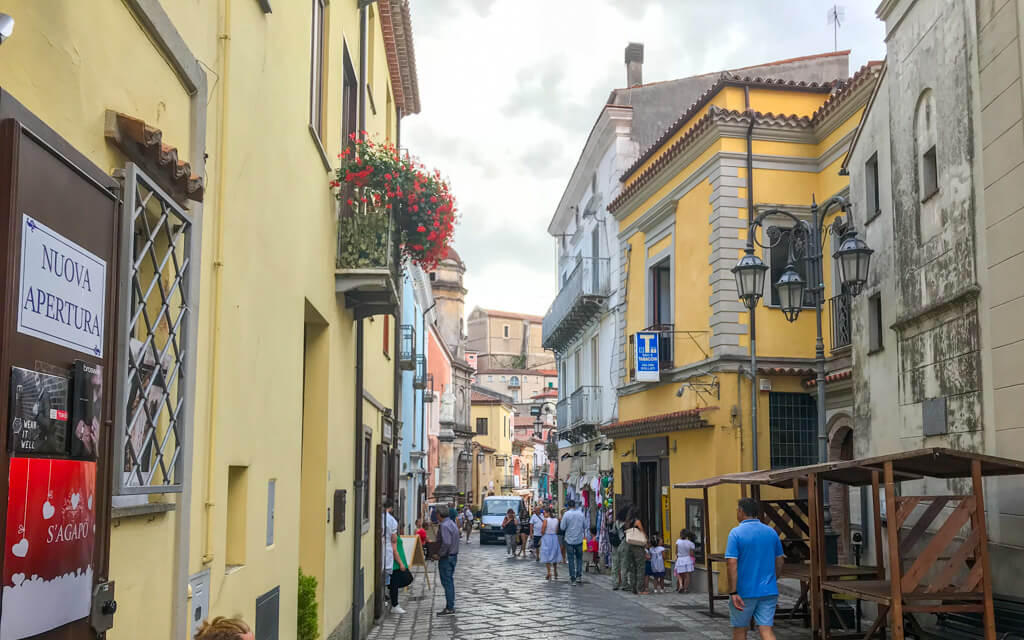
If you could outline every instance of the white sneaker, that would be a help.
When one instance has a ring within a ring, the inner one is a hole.
[[[399,606],[394,606],[390,608],[392,612],[393,613],[401,615],[407,613],[404,609]]]

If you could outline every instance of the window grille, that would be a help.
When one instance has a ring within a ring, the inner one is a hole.
[[[772,468],[781,468],[806,465],[817,462],[817,425],[816,402],[812,396],[802,393],[770,392],[769,397],[770,451]]]
[[[182,446],[191,427],[191,419],[185,411],[191,382],[187,378],[189,315],[188,301],[193,283],[190,246],[193,222],[190,215],[134,164],[129,163],[119,176],[122,180],[124,197],[120,236],[118,347],[119,366],[116,443],[115,491],[120,495],[174,492],[182,492]]]

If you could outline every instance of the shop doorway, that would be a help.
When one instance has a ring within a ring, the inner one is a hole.
[[[636,503],[640,513],[640,518],[648,534],[657,532],[661,530],[660,503],[659,461],[641,461],[638,465],[638,479],[637,484],[638,494]]]

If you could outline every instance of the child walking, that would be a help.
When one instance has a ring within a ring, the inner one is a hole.
[[[661,543],[660,538],[655,534],[651,539],[649,552],[650,576],[654,584],[652,590],[655,592],[664,592],[665,564],[664,559],[665,548]]]
[[[689,589],[690,578],[695,566],[695,535],[689,530],[684,528],[680,533],[676,543],[676,552],[677,558],[674,569],[676,577],[676,591],[679,593],[687,593]]]

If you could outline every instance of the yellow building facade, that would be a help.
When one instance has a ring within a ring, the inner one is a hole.
[[[170,383],[177,406],[153,426],[159,439],[169,434],[176,474],[162,486],[154,477],[144,491],[129,495],[114,486],[109,526],[109,571],[118,604],[110,639],[192,637],[195,616],[240,615],[254,625],[278,624],[281,639],[296,638],[298,569],[316,578],[320,637],[343,638],[367,634],[381,602],[377,583],[382,502],[397,475],[396,320],[398,262],[356,270],[337,264],[339,209],[329,182],[348,133],[363,129],[377,139],[398,142],[400,117],[420,110],[407,1],[383,0],[360,10],[356,0],[163,2],[143,0],[107,3],[13,1],[3,7],[15,20],[15,33],[0,49],[0,67],[5,101],[11,96],[107,176],[133,163],[148,173],[190,223],[189,263],[161,269],[156,281],[172,292],[180,281],[188,286],[164,304],[184,313],[189,330],[180,334],[181,381]],[[142,324],[116,338],[124,353],[147,341]],[[151,331],[161,350],[174,339],[179,325],[167,322]],[[122,464],[115,435],[106,434],[107,465]],[[127,138],[136,125],[144,143]]]
[[[477,501],[482,503],[483,498],[489,495],[510,495],[515,490],[512,481],[513,462],[514,408],[509,399],[474,389],[471,398],[471,424],[475,430],[472,442],[473,452],[472,483],[474,496],[479,496]]]
[[[706,523],[702,492],[671,488],[674,484],[728,473],[816,462],[817,426],[812,386],[815,331],[814,308],[805,308],[793,324],[784,319],[773,284],[787,265],[791,220],[770,216],[756,232],[757,252],[770,267],[763,301],[756,309],[758,371],[756,461],[751,405],[749,313],[738,299],[732,270],[746,246],[751,202],[754,215],[773,207],[809,220],[812,197],[820,201],[846,193],[848,181],[838,170],[877,75],[877,65],[869,65],[847,80],[824,84],[722,77],[624,174],[621,193],[607,207],[618,222],[626,306],[620,321],[622,350],[619,421],[601,428],[614,442],[616,504],[635,503],[647,528],[671,542],[684,527],[702,535],[708,526],[712,553],[723,553],[728,532],[734,524],[739,487],[717,487],[710,492]],[[840,293],[832,288],[832,242],[839,241],[830,234],[824,246],[825,345],[829,360],[842,357],[850,347],[832,334],[829,309]],[[659,346],[657,381],[644,381],[634,357],[637,332],[652,331]],[[770,240],[767,228],[777,225],[781,242]],[[833,210],[825,220],[829,224],[840,214]],[[698,557],[706,553],[701,539]]]

